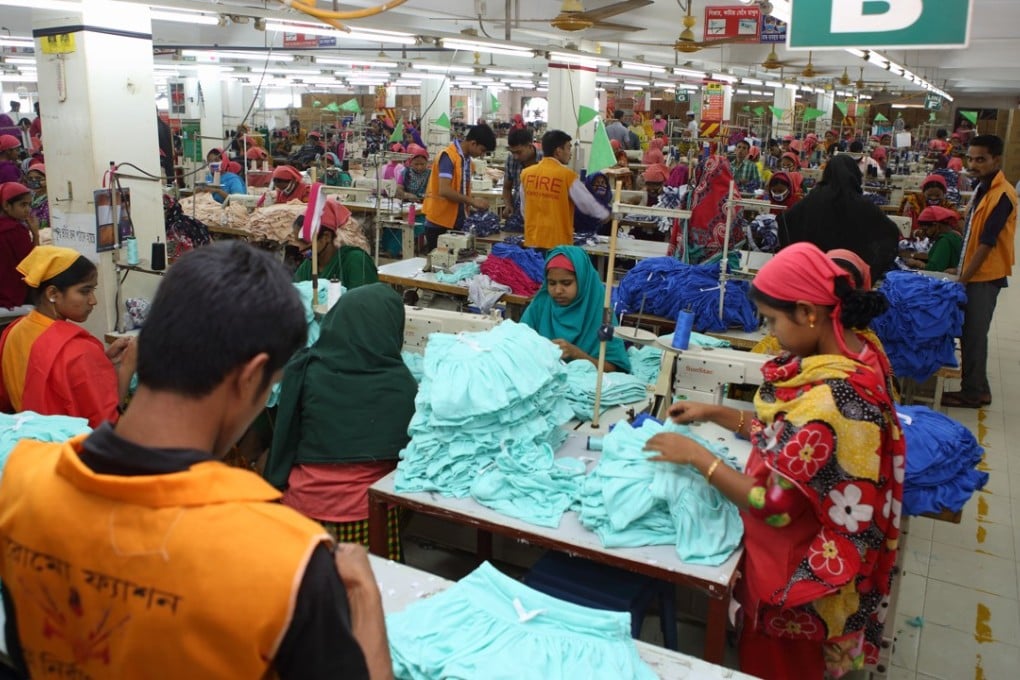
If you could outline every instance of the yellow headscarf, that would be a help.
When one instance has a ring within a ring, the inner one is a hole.
[[[29,287],[38,288],[42,282],[49,280],[67,270],[82,255],[73,249],[51,246],[36,246],[15,268],[23,275],[23,279]]]

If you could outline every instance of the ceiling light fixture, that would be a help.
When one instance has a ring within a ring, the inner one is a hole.
[[[581,53],[555,52],[550,52],[548,57],[549,61],[569,64],[573,64],[595,68],[596,67],[609,67],[611,62],[609,60]]]
[[[326,57],[315,57],[315,63],[323,65],[362,66],[381,68],[397,68],[399,63],[390,61],[379,61],[357,60],[340,58]]]
[[[732,75],[721,73],[712,73],[709,77],[713,80],[721,81],[729,83],[735,83],[738,79]]]
[[[81,10],[81,5],[76,2],[72,2],[64,0],[0,0],[0,6],[7,6],[21,8],[58,11],[72,11],[76,12]]]
[[[346,32],[319,26],[279,21],[266,21],[266,30],[287,33],[324,36],[347,40],[359,40],[367,42],[412,45],[416,44],[417,40],[415,36],[406,33],[360,29]]]
[[[185,23],[203,25],[219,25],[220,19],[218,15],[211,15],[189,12],[152,10],[150,16],[153,21],[159,21]]]
[[[528,48],[516,46],[508,43],[494,44],[478,41],[467,41],[456,39],[449,39],[445,38],[441,40],[442,47],[448,49],[496,54],[526,58],[533,58],[533,51]]]
[[[636,62],[629,62],[623,61],[620,66],[621,69],[648,73],[666,73],[666,67],[655,65]]]

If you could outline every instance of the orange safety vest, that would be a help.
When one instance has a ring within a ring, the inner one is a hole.
[[[11,454],[0,487],[0,575],[15,605],[18,633],[31,677],[47,677],[54,673],[67,677],[206,677],[261,678],[275,675],[271,665],[291,621],[300,584],[314,548],[330,540],[319,525],[276,503],[281,494],[253,473],[212,461],[195,464],[185,471],[165,475],[123,476],[96,474],[79,460],[85,434],[62,444],[22,441]]]
[[[1015,260],[1014,247],[1018,199],[1015,189],[1006,179],[1001,170],[993,179],[991,186],[978,205],[974,207],[970,223],[968,240],[966,244],[963,261],[964,265],[975,255],[980,243],[980,237],[986,221],[1004,194],[1010,197],[1012,204],[1012,210],[1003,228],[1000,232],[996,243],[983,263],[971,278],[970,282],[994,281],[1010,275]]]
[[[429,223],[450,229],[455,228],[461,209],[461,205],[443,198],[439,194],[439,164],[442,153],[439,153],[433,161],[423,203],[423,211]],[[453,163],[453,186],[459,193],[462,189],[461,185],[464,159],[457,144],[453,142],[444,150]],[[466,195],[471,197],[471,182],[467,182]]]
[[[545,156],[542,161],[521,171],[520,185],[524,202],[524,224],[525,246],[535,248],[550,248],[562,245],[573,245],[574,225],[574,205],[569,195],[570,186],[579,178],[575,172],[554,158]]]

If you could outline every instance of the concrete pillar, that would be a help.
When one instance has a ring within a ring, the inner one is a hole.
[[[722,117],[724,122],[731,123],[735,120],[733,119],[732,112],[734,89],[730,84],[723,87],[723,112]]]
[[[450,138],[450,131],[436,126],[434,122],[444,114],[449,118],[451,114],[450,81],[446,79],[429,78],[422,80],[421,91],[421,103],[422,133],[423,139],[432,150],[448,145]]]
[[[825,114],[816,120],[816,133],[821,140],[825,132],[831,128],[832,124],[835,96],[834,92],[829,92],[817,93],[816,108],[825,112]]]
[[[200,88],[196,102],[196,111],[201,125],[203,154],[214,148],[220,148],[224,147],[223,95],[221,83],[221,74],[216,66],[199,66],[197,81]]]
[[[385,106],[388,108],[395,108],[397,105],[397,90],[396,86],[387,86],[385,89],[386,92],[385,97]]]
[[[783,110],[783,114],[782,118],[773,117],[772,126],[772,137],[779,139],[787,135],[793,134],[793,124],[794,110],[796,102],[795,95],[795,91],[786,87],[780,87],[775,90],[774,103],[775,107]]]
[[[113,252],[96,253],[96,223],[93,191],[99,188],[110,163],[130,163],[157,177],[160,172],[156,117],[150,10],[147,5],[111,0],[83,0],[80,10],[33,14],[32,22],[38,60],[38,78],[45,139],[50,208],[55,244],[73,247],[99,263],[99,304],[84,326],[97,337],[116,327],[121,310],[114,309],[117,284]],[[147,266],[154,239],[165,240],[161,182],[121,178],[122,187],[131,189],[131,215],[143,265]],[[160,278],[142,273],[129,273],[119,298],[145,297],[151,300]],[[74,39],[73,51],[59,56],[42,54],[41,44],[51,36],[68,34]],[[124,173],[139,175],[137,170],[124,168]]]
[[[596,96],[596,66],[558,63],[553,61],[549,63],[549,114],[548,129],[560,129],[574,138],[575,148],[571,165],[576,170],[585,167],[594,133],[594,125],[588,124],[578,129],[577,116],[580,105],[591,106]]]

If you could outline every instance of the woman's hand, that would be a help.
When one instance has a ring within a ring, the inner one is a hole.
[[[108,346],[105,352],[108,358],[116,367],[120,364],[123,356],[126,352],[128,347],[131,343],[131,339],[127,337],[120,337]]]
[[[562,339],[555,339],[551,341],[558,346],[562,352],[561,359],[568,361],[580,359],[589,359],[588,355],[575,345]]]
[[[697,402],[687,401],[680,401],[673,404],[669,407],[668,414],[673,421],[678,424],[687,424],[697,422],[712,421],[717,409],[715,405]]]
[[[649,439],[645,445],[644,450],[657,452],[657,455],[651,457],[647,460],[669,462],[680,464],[694,464],[698,457],[708,453],[705,448],[690,438],[675,433],[660,433]]]

